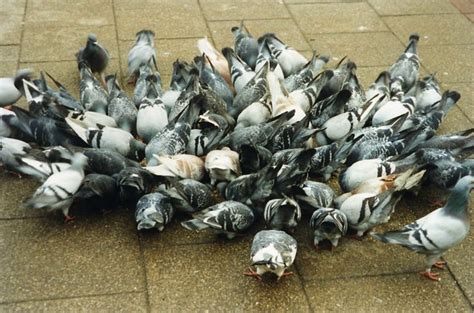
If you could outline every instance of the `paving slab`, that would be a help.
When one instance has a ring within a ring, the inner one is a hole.
[[[109,51],[111,58],[118,58],[118,54],[115,30],[115,26],[92,26],[70,27],[60,27],[56,26],[50,27],[42,27],[26,24],[22,43],[23,47],[19,61],[26,62],[59,61],[76,60],[75,53],[82,47],[84,47],[87,41],[87,35],[90,33],[95,33],[99,42],[103,46]]]
[[[305,288],[311,303],[313,310],[318,312],[333,311],[370,312],[432,312],[443,311],[447,309],[458,312],[471,312],[472,308],[460,292],[451,276],[447,273],[439,283],[430,282],[416,274],[406,274],[331,280],[316,280],[305,284]]]
[[[470,0],[451,0],[451,2],[460,12],[465,13],[474,13],[474,3]]]
[[[456,132],[470,128],[474,126],[474,124],[467,118],[466,114],[462,112],[457,105],[450,110],[440,126],[439,131],[441,133],[449,133]]]
[[[164,5],[160,5],[160,9],[136,9],[132,10],[124,9],[117,9],[115,13],[117,22],[118,36],[119,40],[135,40],[135,34],[142,29],[151,29],[155,31],[157,38],[181,38],[200,37],[207,36],[208,34],[204,19],[200,15],[198,6],[193,1],[183,5],[178,3],[168,2]]]
[[[273,19],[290,17],[289,13],[282,1],[276,0],[264,0],[260,1],[244,0],[234,1],[236,0],[201,0],[200,3],[207,21],[222,20],[231,20],[254,19]]]
[[[144,245],[144,250],[147,268],[150,301],[152,312],[173,311],[272,311],[278,312],[285,311],[309,312],[308,304],[298,276],[294,275],[275,284],[264,284],[242,274],[249,266],[250,242],[247,237],[243,242],[232,242],[175,246]],[[198,297],[190,296],[198,293]]]
[[[31,196],[40,185],[40,184],[31,178],[27,177],[20,179],[15,175],[2,170],[0,173],[0,181],[2,182],[0,185],[0,208],[0,219],[7,219],[27,217],[42,216],[46,215],[46,213],[39,210],[35,210],[23,208],[21,204],[26,199]]]
[[[341,3],[360,2],[366,2],[363,0],[284,0],[285,3],[292,4],[298,4],[317,3]]]
[[[0,76],[3,77],[10,77],[14,76],[17,70],[17,61],[12,61],[4,62],[0,61]]]
[[[0,9],[0,13],[3,14],[8,14],[23,15],[25,10],[26,0],[3,0]]]
[[[386,17],[382,18],[385,22],[402,42],[407,43],[411,33],[416,32],[420,34],[419,46],[430,45],[442,45],[449,44],[453,45],[460,44],[470,44],[474,43],[474,25],[467,20],[462,14],[444,14],[442,15],[426,15],[406,16]]]
[[[453,273],[457,282],[458,282],[468,298],[472,305],[474,305],[474,269],[471,264],[474,264],[474,254],[471,252],[474,251],[474,236],[471,230],[471,233],[459,246],[455,247],[448,252],[444,258],[448,263],[449,268]],[[473,216],[472,209],[471,210],[471,216]]]
[[[406,0],[388,1],[380,0],[368,0],[369,4],[376,10],[379,15],[401,15],[424,14],[435,14],[454,13],[458,13],[455,7],[451,4],[449,0],[418,0],[416,1]]]
[[[26,22],[28,25],[47,26],[89,26],[114,25],[114,19],[112,7],[112,0],[105,0],[70,1],[66,5],[64,1],[56,0],[50,1],[44,0],[33,0],[28,2],[26,17]]]
[[[472,56],[474,53],[474,45],[442,45],[440,46],[421,46],[418,53],[422,63],[430,72],[437,72],[439,81],[444,83],[461,82],[474,82],[474,58],[467,56]]]
[[[18,62],[19,50],[20,47],[16,45],[10,45],[6,46],[0,46],[0,60],[3,62]]]
[[[388,30],[375,11],[366,3],[325,3],[323,4],[315,4],[293,5],[288,6],[298,24],[304,33],[311,34],[349,32],[363,32],[384,31]]]
[[[74,312],[146,312],[147,307],[145,294],[142,292],[134,292],[132,293],[128,293],[109,295],[93,296],[64,299],[59,299],[39,301],[29,301],[17,303],[4,304],[0,304],[0,311],[7,313],[20,312],[61,312],[65,311]]]
[[[61,214],[50,214],[45,218],[37,218],[0,221],[0,246],[2,251],[9,251],[0,255],[0,267],[2,271],[0,278],[0,303],[50,298],[78,297],[97,294],[141,291],[145,289],[137,237],[133,217],[116,213],[104,217],[94,216],[78,218],[74,223],[65,225]]]
[[[21,36],[23,23],[23,14],[12,14],[0,12],[0,18],[2,27],[0,29],[0,45],[19,44],[21,40]]]
[[[311,48],[299,30],[297,24],[292,19],[287,18],[283,19],[261,20],[245,20],[244,23],[250,32],[256,39],[267,32],[274,32],[278,37],[280,39],[288,45],[298,50],[310,50]],[[235,20],[233,21],[211,21],[208,23],[210,31],[216,45],[221,48],[228,46],[234,48],[234,37],[231,31],[231,27],[240,25],[240,20]]]
[[[404,47],[392,33],[388,32],[372,32],[370,33],[348,33],[311,35],[309,38],[312,47],[320,53],[340,58],[347,56],[359,66],[382,66],[380,65],[390,66],[399,56],[403,52]]]

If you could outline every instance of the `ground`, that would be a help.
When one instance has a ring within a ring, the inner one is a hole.
[[[162,232],[137,233],[132,210],[125,210],[105,215],[79,216],[72,224],[64,224],[61,215],[21,209],[21,203],[39,184],[27,178],[19,179],[0,171],[0,311],[93,311],[291,311],[295,312],[318,311],[447,311],[471,312],[474,301],[474,237],[471,233],[462,244],[445,254],[449,268],[442,273],[439,284],[422,278],[416,273],[423,268],[424,258],[399,247],[389,246],[365,237],[361,242],[344,238],[336,250],[315,252],[306,220],[296,234],[299,249],[292,276],[274,285],[266,285],[241,274],[249,265],[249,249],[253,234],[227,242],[209,233],[192,233],[183,229],[176,220]],[[332,56],[332,65],[346,55],[357,63],[359,77],[365,88],[402,53],[410,32],[418,32],[421,36],[419,51],[423,74],[435,72],[444,89],[458,90],[463,97],[443,123],[440,131],[444,133],[473,127],[474,4],[472,0],[369,0],[365,1],[295,0],[273,1],[193,0],[79,0],[75,1],[3,0],[0,9],[0,76],[12,75],[19,67],[47,71],[78,95],[78,74],[74,54],[85,43],[88,32],[96,33],[100,42],[110,51],[112,58],[107,73],[118,73],[124,83],[126,79],[126,57],[137,31],[145,27],[155,31],[159,66],[164,82],[168,85],[172,62],[177,58],[189,60],[196,54],[196,40],[207,35],[219,49],[232,43],[231,28],[243,19],[251,32],[258,36],[265,32],[276,32],[281,39],[310,57],[312,49]],[[395,229],[424,215],[431,209],[426,202],[440,195],[429,188],[402,200],[390,222],[377,230]]]

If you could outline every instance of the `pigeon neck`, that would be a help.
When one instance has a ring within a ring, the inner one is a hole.
[[[451,215],[462,216],[467,216],[468,212],[469,196],[469,190],[464,189],[454,189],[450,195],[445,206],[446,211]]]

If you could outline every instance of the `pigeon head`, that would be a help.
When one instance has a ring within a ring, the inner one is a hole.
[[[143,160],[145,157],[145,149],[146,145],[142,142],[137,140],[131,140],[130,143],[130,151],[128,155],[128,157],[134,160],[139,161]]]
[[[95,34],[91,33],[88,36],[88,43],[96,43],[97,41],[97,36]]]

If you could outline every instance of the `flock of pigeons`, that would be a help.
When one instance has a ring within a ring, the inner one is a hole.
[[[129,83],[135,85],[133,97],[129,97],[119,86],[116,75],[104,75],[109,58],[107,50],[99,44],[95,35],[89,34],[86,46],[77,53],[80,82],[80,99],[75,99],[62,84],[45,72],[36,80],[30,70],[20,70],[15,77],[0,79],[0,160],[6,170],[31,176],[43,183],[24,204],[28,209],[61,210],[68,221],[70,206],[86,209],[112,210],[120,206],[134,209],[138,230],[157,228],[161,232],[177,213],[189,215],[193,217],[181,224],[189,230],[211,229],[230,238],[245,232],[261,218],[269,229],[256,233],[251,249],[251,269],[246,274],[262,279],[277,279],[291,273],[286,271],[296,258],[297,242],[291,235],[301,223],[302,215],[308,214],[316,248],[325,239],[336,247],[339,239],[351,231],[359,238],[378,225],[388,221],[397,203],[406,192],[416,192],[422,184],[431,184],[451,192],[445,205],[402,229],[372,236],[384,242],[400,245],[428,256],[424,276],[434,280],[440,279],[431,267],[444,267],[441,254],[465,238],[469,231],[468,203],[469,193],[474,184],[474,160],[468,158],[474,146],[473,129],[446,135],[434,135],[444,117],[461,96],[453,90],[442,93],[434,74],[419,79],[418,34],[411,35],[406,49],[388,70],[381,73],[366,91],[358,82],[355,63],[344,59],[333,69],[324,69],[329,57],[314,53],[310,61],[269,32],[256,40],[242,24],[231,29],[235,37],[234,49],[227,47],[218,52],[206,38],[198,41],[199,54],[191,63],[175,60],[169,90],[163,90],[157,66],[153,31],[143,30],[137,33],[135,42],[128,55]],[[339,195],[325,182],[337,173],[343,193]],[[13,104],[22,96],[26,97],[29,109],[25,110]],[[57,87],[48,86],[45,73]]]

